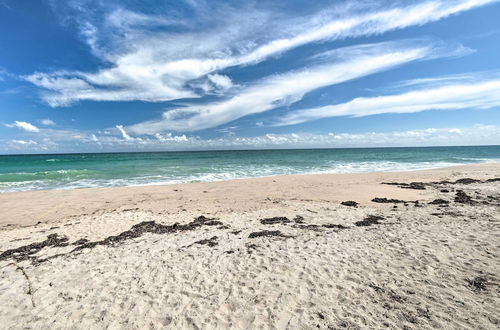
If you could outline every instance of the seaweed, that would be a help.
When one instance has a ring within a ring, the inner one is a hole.
[[[371,201],[377,203],[395,203],[393,204],[402,203],[406,204],[409,203],[413,203],[418,204],[418,201],[408,201],[396,199],[390,199],[383,197],[384,198],[376,197],[371,200]]]
[[[68,238],[65,236],[60,236],[57,234],[50,234],[45,241],[32,243],[31,244],[8,250],[4,251],[0,256],[0,261],[6,260],[10,258],[20,261],[32,258],[32,255],[35,254],[46,247],[52,247],[50,246],[59,247],[68,246]]]
[[[289,223],[292,221],[286,217],[271,217],[273,218],[268,218],[262,219],[259,221],[263,224],[269,225],[276,224],[284,224]]]
[[[165,225],[159,224],[154,221],[141,222],[133,226],[128,230],[121,233],[115,236],[110,236],[102,240],[90,242],[85,239],[79,239],[71,245],[77,245],[75,248],[67,253],[58,254],[44,259],[36,259],[33,255],[46,247],[63,247],[69,245],[67,237],[56,234],[49,235],[45,241],[34,243],[17,248],[5,251],[0,256],[0,261],[12,258],[18,261],[31,259],[34,264],[38,264],[57,257],[70,254],[87,248],[90,249],[100,245],[114,246],[126,240],[140,237],[145,233],[165,234],[170,233],[193,230],[205,225],[209,226],[220,225],[224,224],[214,218],[208,218],[204,216],[199,216],[191,222],[187,224],[180,224],[176,223],[172,225]]]
[[[382,182],[382,184],[389,185],[394,185],[399,187],[400,188],[407,189],[422,190],[426,190],[426,183],[420,182],[403,183],[393,182]]]
[[[213,247],[217,245],[218,245],[217,239],[219,238],[216,236],[214,236],[208,239],[205,239],[197,241],[188,246],[189,247],[190,247],[196,244],[201,245],[208,245],[209,247]]]
[[[279,237],[288,238],[293,236],[291,236],[285,235],[280,232],[282,231],[274,231],[262,230],[264,231],[254,232],[250,233],[249,238],[268,237]]]
[[[341,205],[353,207],[355,207],[359,205],[360,204],[354,201],[344,201],[340,203],[342,204]]]
[[[436,199],[432,201],[427,204],[434,205],[448,205],[450,202],[446,200],[442,199]]]
[[[485,277],[479,276],[472,279],[466,279],[467,282],[472,289],[473,290],[477,292],[487,290],[487,285],[488,281]]]
[[[357,226],[369,226],[377,224],[380,224],[380,220],[382,220],[385,218],[381,216],[369,215],[362,220],[363,221],[358,221],[354,223]]]
[[[468,204],[475,204],[475,201],[468,195],[463,191],[461,190],[457,190],[454,201],[457,203]]]

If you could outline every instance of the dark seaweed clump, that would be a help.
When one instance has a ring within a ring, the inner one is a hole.
[[[448,205],[449,203],[449,201],[442,199],[436,199],[432,201],[427,204],[434,205]]]
[[[422,182],[401,183],[395,182],[384,182],[381,184],[390,185],[394,185],[400,187],[398,188],[408,189],[421,190],[425,190],[426,188],[426,184]]]
[[[176,223],[172,225],[167,225],[159,224],[153,221],[142,222],[131,227],[130,230],[123,232],[116,236],[110,236],[100,241],[90,242],[80,245],[73,250],[75,251],[87,248],[92,248],[98,245],[110,245],[130,239],[136,238],[141,236],[145,233],[163,234],[194,230],[202,226],[210,226],[223,225],[223,223],[212,218],[208,218],[204,216],[199,216],[189,223],[183,225]]]
[[[382,220],[385,218],[381,216],[369,215],[361,221],[360,221],[353,223],[357,226],[369,226],[377,224],[380,224],[380,220]]]
[[[473,204],[475,203],[473,199],[463,191],[461,190],[457,190],[454,201],[458,203],[467,204]]]
[[[488,282],[486,278],[484,277],[479,276],[472,279],[468,279],[466,280],[470,287],[475,291],[485,291],[487,288],[487,284]]]
[[[68,245],[68,238],[64,236],[58,236],[58,234],[52,234],[47,236],[46,240],[41,242],[37,242],[17,248],[4,251],[0,256],[0,261],[12,258],[18,261],[29,259],[34,254],[46,247],[62,247]]]
[[[292,236],[288,236],[281,233],[281,231],[273,231],[263,230],[265,231],[254,232],[250,233],[249,238],[268,237],[283,237],[287,238]]]
[[[341,202],[341,205],[353,207],[355,207],[359,204],[357,202],[353,201],[345,201]]]
[[[371,201],[377,203],[392,203],[396,204],[397,203],[416,203],[413,201],[407,201],[396,199],[392,199],[376,197],[371,200]]]
[[[286,217],[271,217],[273,218],[268,218],[262,219],[259,221],[263,224],[267,225],[278,224],[282,224],[289,223],[292,221]]]
[[[89,242],[87,239],[79,239],[72,244],[77,245],[74,249],[67,253],[68,254],[87,248],[93,248],[99,245],[114,245],[123,241],[139,237],[146,233],[162,234],[193,230],[203,226],[210,226],[223,225],[223,223],[213,218],[208,218],[204,216],[199,216],[189,223],[183,225],[176,223],[172,225],[165,225],[159,224],[154,221],[142,222],[131,227],[131,229],[114,236],[110,236],[100,241]],[[61,254],[56,255],[45,259],[36,259],[33,255],[46,247],[63,247],[69,245],[67,237],[54,234],[50,234],[44,242],[38,242],[5,251],[0,256],[0,261],[12,258],[18,261],[29,259],[31,258],[34,263],[40,263],[65,254]]]
[[[214,236],[208,239],[205,239],[197,241],[190,245],[191,246],[196,244],[199,245],[208,245],[209,247],[213,247],[217,245],[218,245],[217,239],[219,238],[216,236]]]

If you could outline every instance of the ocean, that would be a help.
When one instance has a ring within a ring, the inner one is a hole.
[[[352,173],[386,171],[401,171],[436,168],[457,165],[500,161],[500,146],[470,146],[466,147],[374,148],[283,150],[213,151],[125,153],[62,154],[26,155],[0,155],[0,192],[97,187],[170,184],[191,182],[228,180],[232,179],[294,174],[319,173]]]

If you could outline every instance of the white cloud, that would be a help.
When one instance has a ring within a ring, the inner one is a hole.
[[[387,42],[375,44],[342,48],[342,57],[333,56],[338,60],[287,73],[268,77],[243,90],[230,99],[219,102],[201,105],[196,105],[170,110],[164,113],[161,119],[144,122],[128,127],[130,131],[136,134],[150,134],[168,130],[179,131],[194,131],[214,127],[229,122],[247,115],[263,112],[299,101],[307,93],[318,88],[340,83],[371,74],[413,61],[433,57],[454,54],[462,51],[461,47],[457,48],[444,47],[440,44],[437,48],[431,43],[424,43],[420,40],[408,40],[401,42]],[[330,53],[327,58],[331,57]]]
[[[30,123],[22,121],[15,121],[14,123],[10,124],[5,124],[6,127],[12,128],[16,128],[29,132],[39,132],[40,130],[39,128],[35,126]]]
[[[193,90],[191,81],[206,77],[213,83],[224,88],[230,87],[229,81],[213,74],[228,67],[253,64],[306,44],[352,37],[367,36],[439,20],[464,11],[498,1],[494,0],[430,0],[397,7],[381,3],[377,9],[359,9],[360,5],[352,6],[352,10],[327,9],[312,16],[291,19],[277,17],[269,12],[250,10],[217,11],[192,18],[202,20],[193,25],[200,27],[187,29],[182,21],[134,12],[120,8],[111,10],[104,18],[86,14],[86,20],[78,22],[83,34],[94,53],[111,65],[96,72],[70,72],[36,73],[26,76],[26,80],[47,90],[42,97],[50,106],[64,106],[82,100],[107,101],[128,101],[137,100],[156,102],[185,98],[192,98],[202,96],[204,91]],[[163,30],[152,33],[150,27],[170,25],[180,26],[184,32]]]
[[[40,123],[43,125],[48,126],[54,126],[56,125],[55,122],[49,119],[43,119],[41,121],[40,119]]]
[[[10,140],[0,144],[0,152],[6,153],[14,151],[44,152],[93,151],[147,151],[172,150],[244,149],[293,148],[328,148],[361,147],[429,146],[494,145],[500,144],[500,126],[490,125],[475,125],[468,127],[430,128],[404,131],[314,134],[306,133],[270,134],[250,137],[228,136],[204,139],[196,136],[165,134],[157,134],[139,139],[135,138],[126,139],[122,136],[102,135],[98,136],[90,133],[71,131],[57,131],[45,132],[44,137],[36,141],[30,140]]]
[[[36,142],[32,140],[11,140],[10,142],[15,144],[24,145],[37,145],[37,142]]]
[[[129,136],[122,125],[116,125],[116,127],[120,132],[123,138],[124,139],[128,141],[134,140],[133,139],[133,138]]]
[[[435,82],[443,80],[429,80],[431,88],[408,91],[400,94],[372,97],[360,97],[345,103],[308,109],[296,110],[286,115],[278,121],[277,126],[297,124],[318,119],[339,116],[363,116],[387,113],[410,113],[428,110],[486,109],[500,106],[500,78],[488,80],[478,81],[471,83],[453,83],[436,87]]]

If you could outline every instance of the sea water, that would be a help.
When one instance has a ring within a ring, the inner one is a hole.
[[[18,155],[0,155],[0,192],[52,189],[72,189],[77,188],[168,184],[204,181],[213,181],[292,174],[321,173],[347,173],[401,171],[436,168],[457,165],[500,161],[500,146],[472,146],[468,147],[374,148],[334,149],[276,150],[216,151],[121,153]]]

